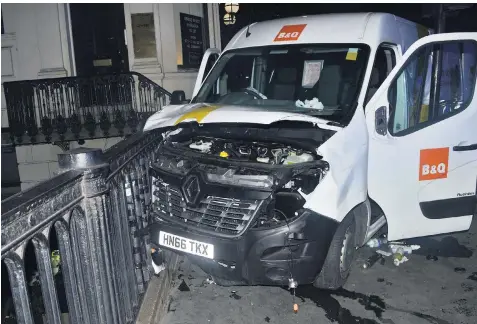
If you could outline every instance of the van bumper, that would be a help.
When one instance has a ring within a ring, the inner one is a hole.
[[[312,283],[321,270],[328,252],[331,241],[339,224],[337,221],[316,213],[308,209],[301,209],[297,217],[292,220],[287,224],[272,228],[250,228],[241,237],[231,238],[218,237],[196,231],[184,225],[160,220],[153,223],[148,227],[151,242],[154,246],[188,256],[189,260],[197,265],[219,285],[288,285],[288,281],[291,276],[301,285]],[[159,231],[214,245],[214,258],[210,259],[170,249],[161,245]]]

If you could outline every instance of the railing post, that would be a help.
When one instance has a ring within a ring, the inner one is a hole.
[[[78,250],[78,255],[86,259],[75,260],[80,263],[76,269],[80,269],[83,280],[81,289],[84,293],[86,304],[81,307],[83,311],[83,318],[89,317],[89,323],[112,324],[120,323],[118,305],[118,287],[113,269],[112,254],[112,234],[109,225],[113,216],[108,213],[106,199],[109,194],[106,178],[109,172],[109,166],[103,158],[103,152],[99,149],[80,148],[59,154],[59,165],[61,170],[68,170],[73,169],[83,171],[82,190],[84,198],[83,203],[85,230],[72,233],[72,239]]]

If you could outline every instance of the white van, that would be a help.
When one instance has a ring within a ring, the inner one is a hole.
[[[158,159],[150,168],[153,197],[150,232],[152,242],[159,247],[185,253],[218,283],[223,285],[250,284],[279,285],[312,283],[319,288],[334,289],[344,285],[355,251],[381,229],[386,230],[390,241],[469,229],[476,208],[477,160],[477,99],[473,96],[476,88],[477,33],[466,33],[429,35],[430,31],[393,15],[369,13],[365,14],[335,14],[282,19],[253,24],[240,31],[223,51],[208,50],[203,58],[192,100],[186,103],[177,102],[181,92],[174,92],[172,105],[150,117],[143,130],[164,129],[164,140],[158,149]]]

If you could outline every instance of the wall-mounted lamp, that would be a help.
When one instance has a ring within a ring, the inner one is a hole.
[[[238,12],[239,8],[239,4],[237,3],[225,3],[225,11],[230,14],[230,13],[234,14]]]
[[[224,24],[227,25],[235,24],[236,20],[236,18],[234,14],[228,13],[226,15],[225,13],[223,20],[224,20]]]
[[[239,4],[235,3],[227,3],[224,5],[226,13],[223,18],[224,20],[224,24],[227,25],[235,24],[236,20],[235,14],[238,12],[239,8]]]

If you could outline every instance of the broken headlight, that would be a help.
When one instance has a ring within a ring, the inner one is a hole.
[[[254,228],[267,228],[284,225],[291,221],[300,215],[300,211],[303,207],[305,203],[305,199],[297,192],[286,190],[275,192],[273,200],[271,200],[265,208],[263,208],[256,221]]]

